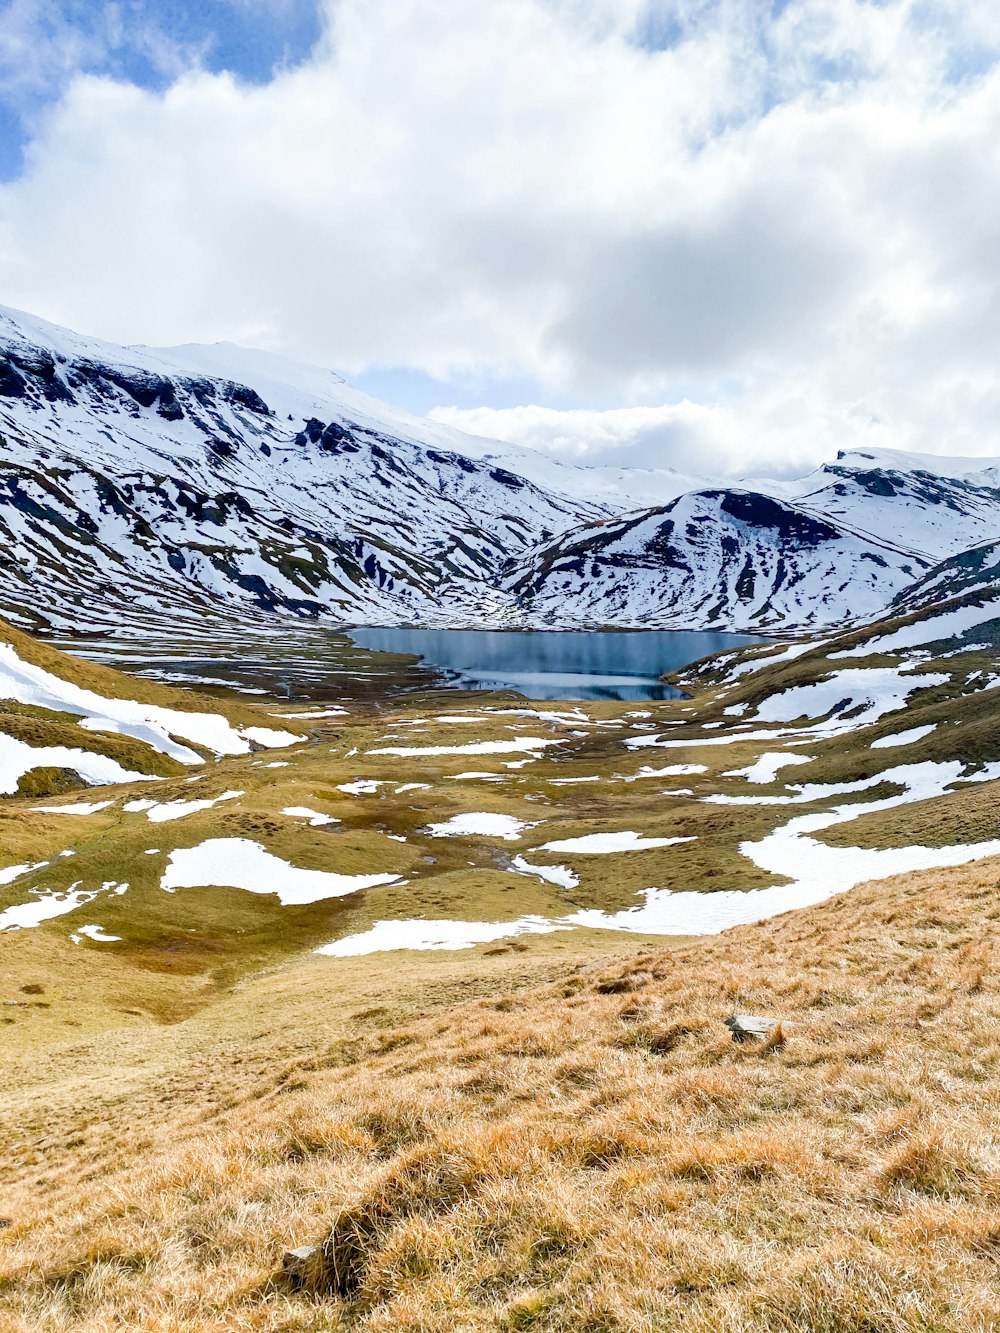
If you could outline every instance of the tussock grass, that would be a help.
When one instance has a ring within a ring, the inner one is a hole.
[[[332,968],[320,959],[245,984],[231,1000],[151,1037],[153,1047],[110,1046],[122,1086],[137,1079],[157,1042],[170,1073],[174,1103],[100,1102],[102,1148],[57,1148],[43,1173],[28,1161],[7,1175],[10,1226],[0,1232],[0,1326],[15,1333],[126,1328],[152,1333],[204,1330],[534,1330],[615,1333],[649,1330],[851,1333],[985,1333],[1000,1321],[1000,1162],[1000,984],[996,968],[997,869],[991,864],[868,885],[823,906],[671,949],[614,941],[535,940],[524,955],[355,960]],[[736,1045],[722,1020],[737,1009],[781,1018],[780,1038]],[[299,1285],[281,1277],[282,1251],[306,1243],[317,1247]],[[78,1065],[72,1077],[78,1112],[95,1094]],[[73,1117],[51,1111],[66,1132]]]

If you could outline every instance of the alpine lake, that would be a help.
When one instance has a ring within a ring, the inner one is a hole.
[[[723,632],[662,630],[616,631],[481,630],[396,627],[355,627],[343,629],[305,624],[276,632],[254,627],[242,636],[154,633],[135,638],[51,639],[56,646],[102,664],[166,683],[268,696],[293,702],[319,699],[373,697],[431,689],[513,692],[531,700],[661,701],[680,697],[680,692],[663,678],[702,658],[763,640],[756,636]]]

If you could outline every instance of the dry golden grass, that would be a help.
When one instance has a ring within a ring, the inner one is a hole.
[[[340,962],[305,959],[244,984],[237,994],[177,1026],[147,1029],[148,1044],[115,1036],[92,1052],[90,1072],[60,1056],[32,1084],[48,1140],[8,1152],[0,1246],[0,1327],[13,1333],[198,1330],[497,1330],[876,1333],[985,1332],[1000,1324],[1000,1031],[995,942],[1000,903],[996,863],[866,886],[817,908],[672,949],[577,933],[443,959],[392,955]],[[733,1044],[722,1020],[735,1009],[780,1017],[781,1037],[767,1044]],[[279,1275],[285,1248],[325,1241],[299,1291]],[[79,1122],[83,1146],[61,1140]]]

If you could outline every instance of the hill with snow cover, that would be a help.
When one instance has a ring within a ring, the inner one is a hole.
[[[17,622],[72,630],[112,625],[139,615],[202,616],[206,610],[256,610],[343,620],[410,621],[436,615],[468,620],[474,605],[490,614],[497,572],[507,560],[568,526],[612,512],[613,506],[587,497],[575,476],[561,492],[535,483],[483,454],[483,445],[441,426],[417,422],[372,402],[331,374],[236,348],[124,349],[81,338],[8,311],[0,317],[0,551],[5,573],[0,608]]]
[[[226,344],[159,349],[117,347],[0,307],[0,614],[28,628],[69,632],[205,623],[207,617],[285,616],[380,624],[732,627],[776,632],[847,623],[877,615],[941,563],[992,540],[1000,528],[1000,464],[986,460],[936,460],[885,452],[848,454],[799,482],[715,488],[672,472],[568,466],[531,450],[469,436],[378,403],[328,371]]]
[[[522,561],[509,575],[508,585],[530,620],[562,628],[577,624],[626,626],[647,623],[681,628],[703,626],[772,632],[850,624],[875,617],[917,587],[928,587],[928,605],[966,589],[976,570],[979,583],[997,577],[996,561],[969,551],[1000,531],[1000,477],[995,460],[978,460],[978,470],[968,466],[973,460],[940,460],[882,451],[849,453],[794,483],[757,482],[754,490],[732,487],[694,491],[658,508],[588,524],[551,541]],[[932,472],[935,464],[953,468],[959,476]],[[942,573],[935,579],[930,572],[940,564]]]

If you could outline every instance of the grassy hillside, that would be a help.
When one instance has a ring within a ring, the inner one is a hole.
[[[604,940],[588,956],[568,940],[538,939],[447,959],[386,956],[341,962],[335,982],[318,958],[260,979],[179,1028],[130,1029],[53,1053],[41,1069],[25,1059],[3,1097],[6,1122],[0,1309],[10,1330],[246,1330],[393,1329],[686,1330],[971,1331],[996,1327],[1000,1192],[996,1153],[1000,1087],[995,926],[999,910],[996,870],[986,866],[873,885],[818,908],[669,950]],[[770,1046],[733,1044],[722,1020],[736,1009],[780,1017],[783,1038]],[[280,1276],[283,1250],[334,1236],[303,1291]],[[56,1006],[72,981],[64,973],[40,998]]]
[[[1000,1033],[995,946],[1000,907],[993,605],[981,596],[819,643],[767,646],[689,672],[690,698],[659,704],[529,704],[514,696],[421,691],[301,707],[189,695],[72,661],[11,631],[17,659],[107,698],[219,719],[238,753],[201,748],[183,764],[139,738],[85,729],[78,714],[21,702],[0,715],[0,728],[34,746],[137,745],[151,764],[128,783],[0,800],[0,1286],[0,1328],[17,1333],[371,1330],[482,1330],[884,1333],[985,1333],[1000,1320],[995,1281],[1000,1242]],[[723,1023],[736,1010],[780,1019],[777,1041],[736,1046]],[[319,1245],[296,1287],[280,1271],[285,1249]],[[248,740],[262,727],[289,730],[288,746],[264,751]],[[708,938],[683,938],[803,904],[818,904]]]
[[[60,651],[0,621],[0,791],[38,798],[138,775],[161,778],[181,775],[218,752],[212,741],[219,726],[237,740],[243,730],[268,726],[267,719],[240,703],[176,689],[129,676]]]

